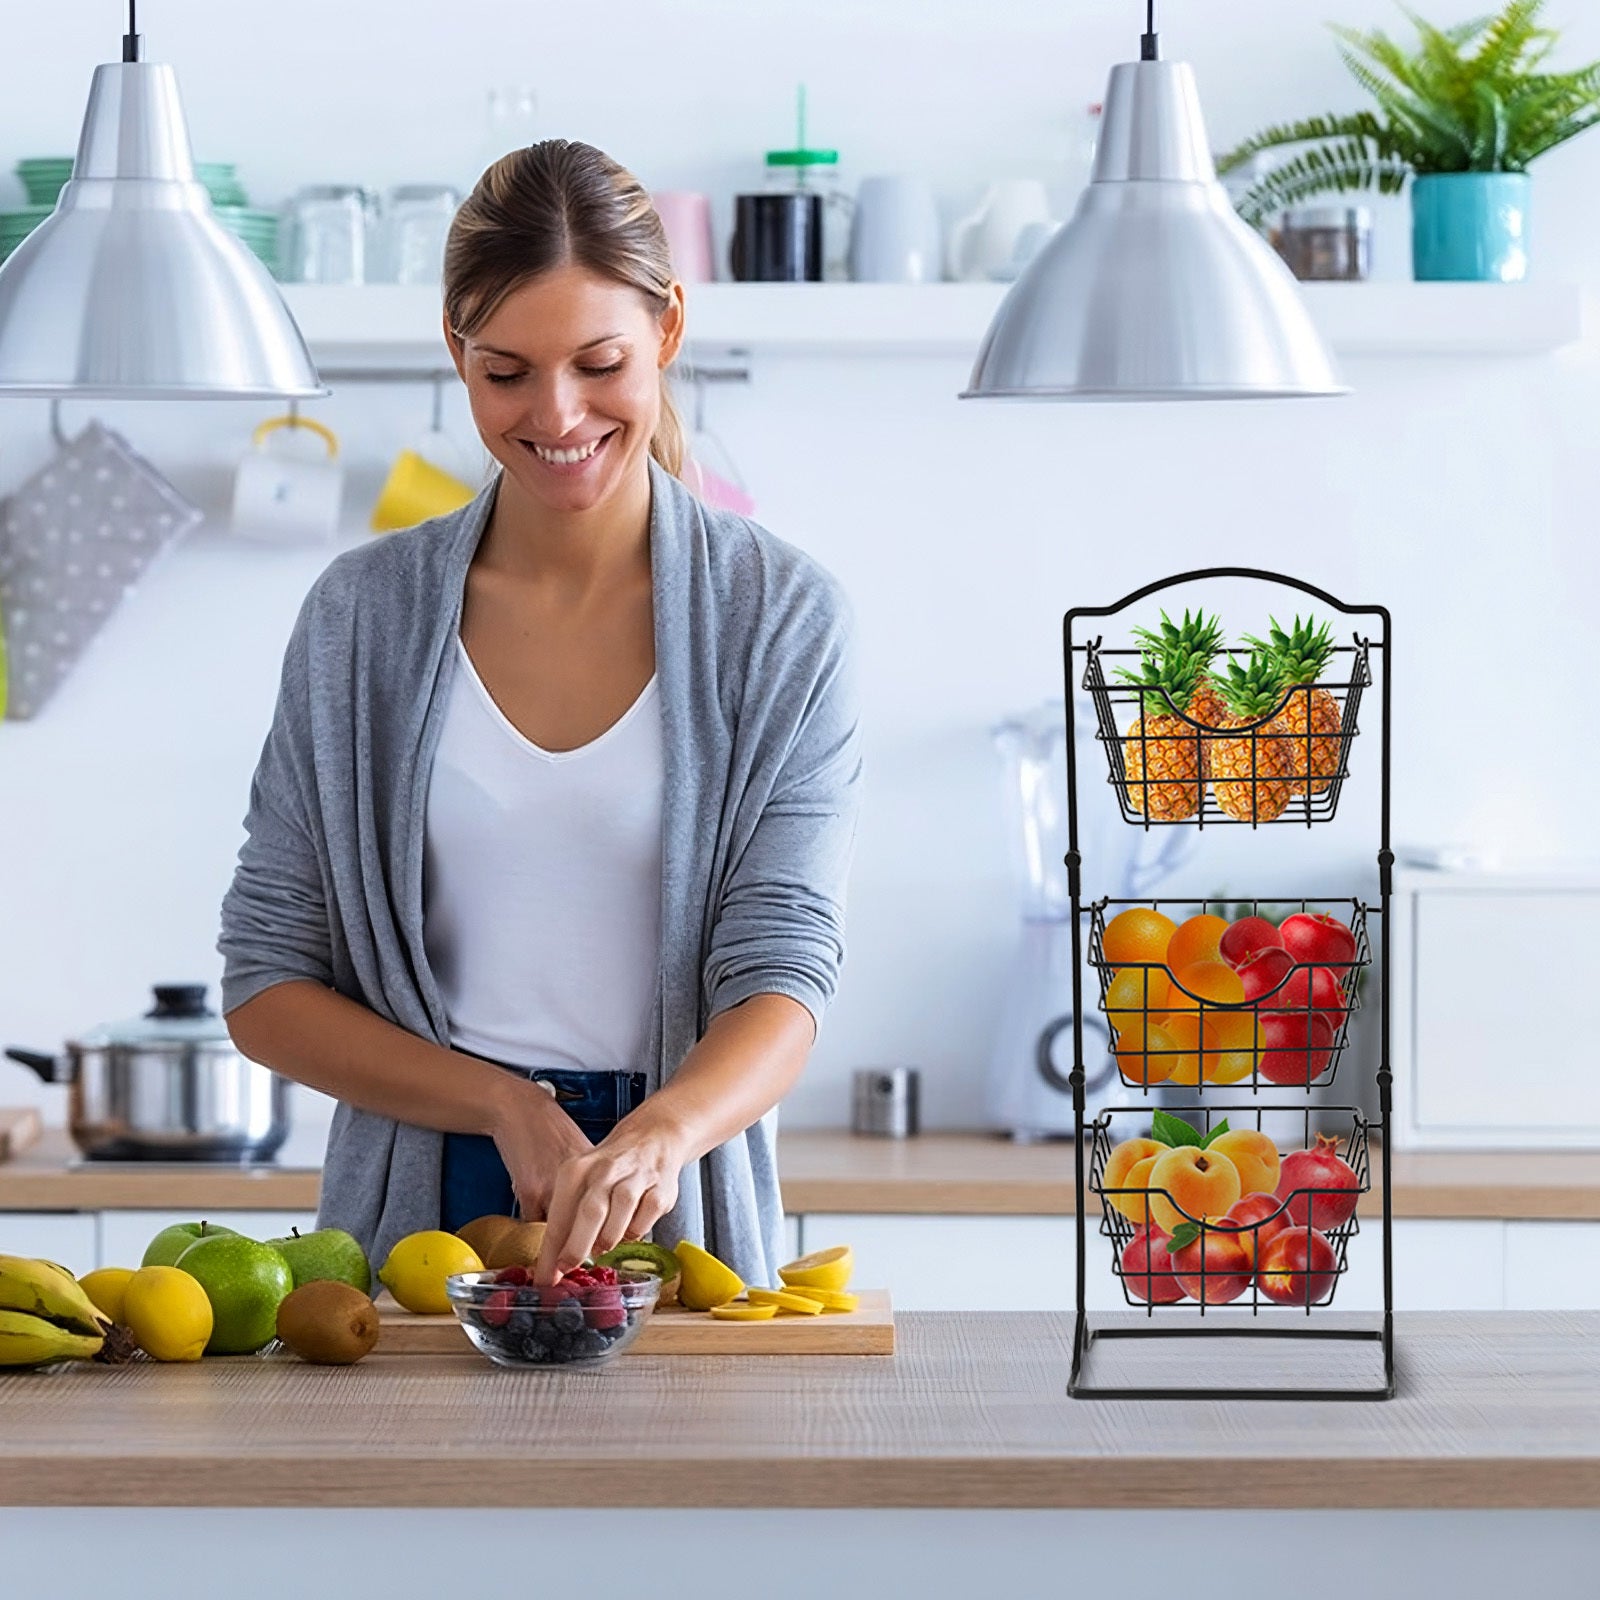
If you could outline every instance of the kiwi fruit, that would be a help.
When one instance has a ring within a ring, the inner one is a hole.
[[[486,1268],[495,1269],[516,1265],[532,1268],[536,1264],[546,1231],[546,1223],[542,1221],[521,1221],[500,1232],[495,1239],[486,1255],[479,1252]]]
[[[470,1246],[473,1251],[486,1266],[491,1265],[490,1256],[496,1243],[506,1231],[517,1226],[517,1218],[501,1215],[485,1215],[471,1221],[456,1231],[456,1235]]]
[[[379,1315],[371,1299],[350,1285],[336,1280],[314,1280],[292,1291],[278,1306],[276,1325],[277,1337],[296,1355],[314,1364],[345,1365],[356,1363],[371,1351],[379,1336]]]
[[[681,1267],[676,1256],[668,1248],[646,1241],[627,1241],[594,1258],[597,1265],[610,1266],[619,1271],[643,1272],[657,1276],[663,1281],[658,1300],[658,1305],[676,1304]]]

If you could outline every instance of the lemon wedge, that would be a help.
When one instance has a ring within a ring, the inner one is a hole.
[[[846,1245],[807,1254],[778,1270],[780,1278],[786,1286],[803,1290],[812,1287],[840,1291],[847,1287],[854,1269],[852,1248]]]
[[[824,1312],[833,1313],[856,1311],[859,1307],[859,1296],[845,1291],[830,1290],[808,1286],[802,1291],[805,1298],[819,1302]]]
[[[672,1247],[681,1268],[678,1296],[680,1303],[689,1310],[707,1310],[735,1299],[744,1289],[743,1281],[734,1271],[709,1252],[691,1242],[683,1241]]]
[[[747,1300],[754,1305],[771,1305],[783,1311],[807,1315],[818,1315],[823,1309],[822,1301],[795,1292],[754,1288],[749,1288],[746,1292]]]
[[[715,1319],[735,1321],[752,1321],[767,1320],[776,1316],[778,1307],[771,1304],[751,1304],[739,1302],[731,1302],[712,1306],[709,1314]],[[674,1249],[681,1250],[681,1245]]]

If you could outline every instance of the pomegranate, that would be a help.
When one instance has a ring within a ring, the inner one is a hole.
[[[1251,956],[1262,948],[1283,948],[1283,941],[1277,927],[1265,917],[1251,915],[1232,922],[1221,936],[1219,943],[1219,955],[1225,963],[1236,970]]]
[[[1345,964],[1356,960],[1356,941],[1349,927],[1339,919],[1325,913],[1298,913],[1286,918],[1279,929],[1281,942],[1297,962]]]
[[[1287,1214],[1296,1225],[1303,1229],[1309,1219],[1314,1229],[1330,1230],[1347,1221],[1355,1212],[1360,1188],[1355,1172],[1337,1152],[1337,1139],[1328,1135],[1318,1135],[1313,1148],[1289,1153],[1282,1158],[1276,1196],[1287,1201]]]
[[[1293,970],[1294,961],[1287,951],[1277,946],[1263,946],[1244,958],[1236,970],[1243,985],[1246,1000],[1258,1000],[1277,988]]]
[[[1305,1085],[1325,1071],[1331,1060],[1335,1035],[1332,1025],[1324,1013],[1267,1010],[1260,1014],[1260,1031],[1263,1048],[1258,1065],[1259,1075],[1270,1082],[1282,1085]]]
[[[1288,1230],[1274,1238],[1262,1251],[1256,1281],[1260,1291],[1275,1302],[1288,1305],[1319,1304],[1331,1294],[1337,1275],[1337,1257],[1332,1245],[1321,1232],[1302,1228]]]
[[[1184,1298],[1184,1291],[1179,1283],[1167,1249],[1168,1236],[1152,1226],[1139,1227],[1121,1254],[1120,1263],[1125,1287],[1134,1298],[1157,1304],[1171,1304]]]

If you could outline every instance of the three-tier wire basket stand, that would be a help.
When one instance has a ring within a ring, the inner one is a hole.
[[[1390,616],[1384,607],[1349,605],[1302,581],[1258,568],[1195,570],[1149,584],[1107,607],[1074,607],[1064,617],[1069,892],[1071,897],[1074,1056],[1070,1079],[1076,1126],[1076,1311],[1069,1395],[1105,1399],[1386,1399],[1395,1393],[1390,1156],[1391,1068]],[[1130,906],[1150,907],[1178,922],[1203,913],[1228,915],[1240,900],[1082,900],[1079,782],[1075,700],[1086,692],[1122,818],[1134,826],[1312,826],[1333,819],[1353,762],[1371,772],[1355,744],[1363,695],[1378,665],[1380,822],[1377,858],[1378,902],[1262,893],[1245,901],[1251,911],[1328,913],[1351,929],[1355,958],[1331,964],[1337,999],[1316,988],[1329,977],[1295,963],[1305,1007],[1303,1044],[1274,1050],[1263,1045],[1262,1000],[1226,1002],[1182,988],[1162,962],[1108,961],[1103,940],[1111,919]],[[1154,595],[1203,581],[1240,579],[1279,585],[1339,613],[1342,632],[1317,682],[1288,686],[1279,705],[1254,722],[1228,726],[1227,787],[1217,794],[1216,727],[1118,680],[1117,666],[1138,664],[1140,649],[1108,644],[1101,625],[1140,607],[1126,625],[1151,623]],[[1314,1125],[1339,1127],[1337,1153],[1355,1173],[1356,1209],[1343,1216],[1350,1191],[1304,1187],[1281,1198],[1279,1213],[1247,1225],[1257,1262],[1269,1228],[1317,1228],[1327,1246],[1306,1237],[1298,1300],[1266,1296],[1256,1274],[1243,1294],[1231,1277],[1225,1303],[1213,1305],[1206,1241],[1215,1220],[1185,1212],[1179,1196],[1106,1167],[1118,1143],[1150,1124],[1174,1082],[1190,1091],[1180,1115],[1201,1143],[1228,1118],[1229,1129],[1295,1126],[1309,1149]],[[1084,1041],[1085,952],[1114,1036],[1122,1080],[1145,1089],[1136,1102],[1086,1117]],[[1362,1004],[1362,973],[1374,960],[1379,1013],[1376,1122],[1355,1105],[1328,1105],[1313,1095],[1358,1067],[1345,1061],[1351,1013]],[[1351,1246],[1374,1199],[1381,1200],[1382,1309],[1351,1321],[1336,1305]],[[1199,1243],[1199,1280],[1187,1279],[1192,1296],[1153,1274],[1157,1209]],[[1087,1295],[1091,1237],[1097,1234],[1095,1272],[1104,1250],[1127,1307],[1092,1320]],[[1185,1010],[1176,1039],[1153,1023],[1171,1022],[1173,1005]],[[1283,715],[1298,695],[1304,710],[1298,722]],[[1313,1005],[1335,1022],[1313,1024]],[[1101,1203],[1093,1234],[1090,1196]]]

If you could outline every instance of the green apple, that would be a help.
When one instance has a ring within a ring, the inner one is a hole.
[[[292,1271],[283,1256],[270,1246],[235,1234],[197,1240],[179,1258],[176,1265],[199,1281],[213,1308],[213,1332],[204,1352],[209,1355],[246,1354],[260,1349],[275,1338],[277,1307],[295,1287]]]
[[[358,1241],[345,1230],[334,1228],[319,1229],[303,1236],[295,1227],[290,1236],[266,1240],[267,1245],[277,1250],[290,1265],[296,1288],[313,1281],[328,1280],[345,1283],[365,1294],[371,1293],[371,1267]]]
[[[201,1221],[173,1225],[161,1230],[147,1246],[140,1264],[144,1267],[155,1265],[175,1265],[179,1257],[192,1245],[200,1239],[216,1236],[237,1236],[236,1231],[215,1223]]]

